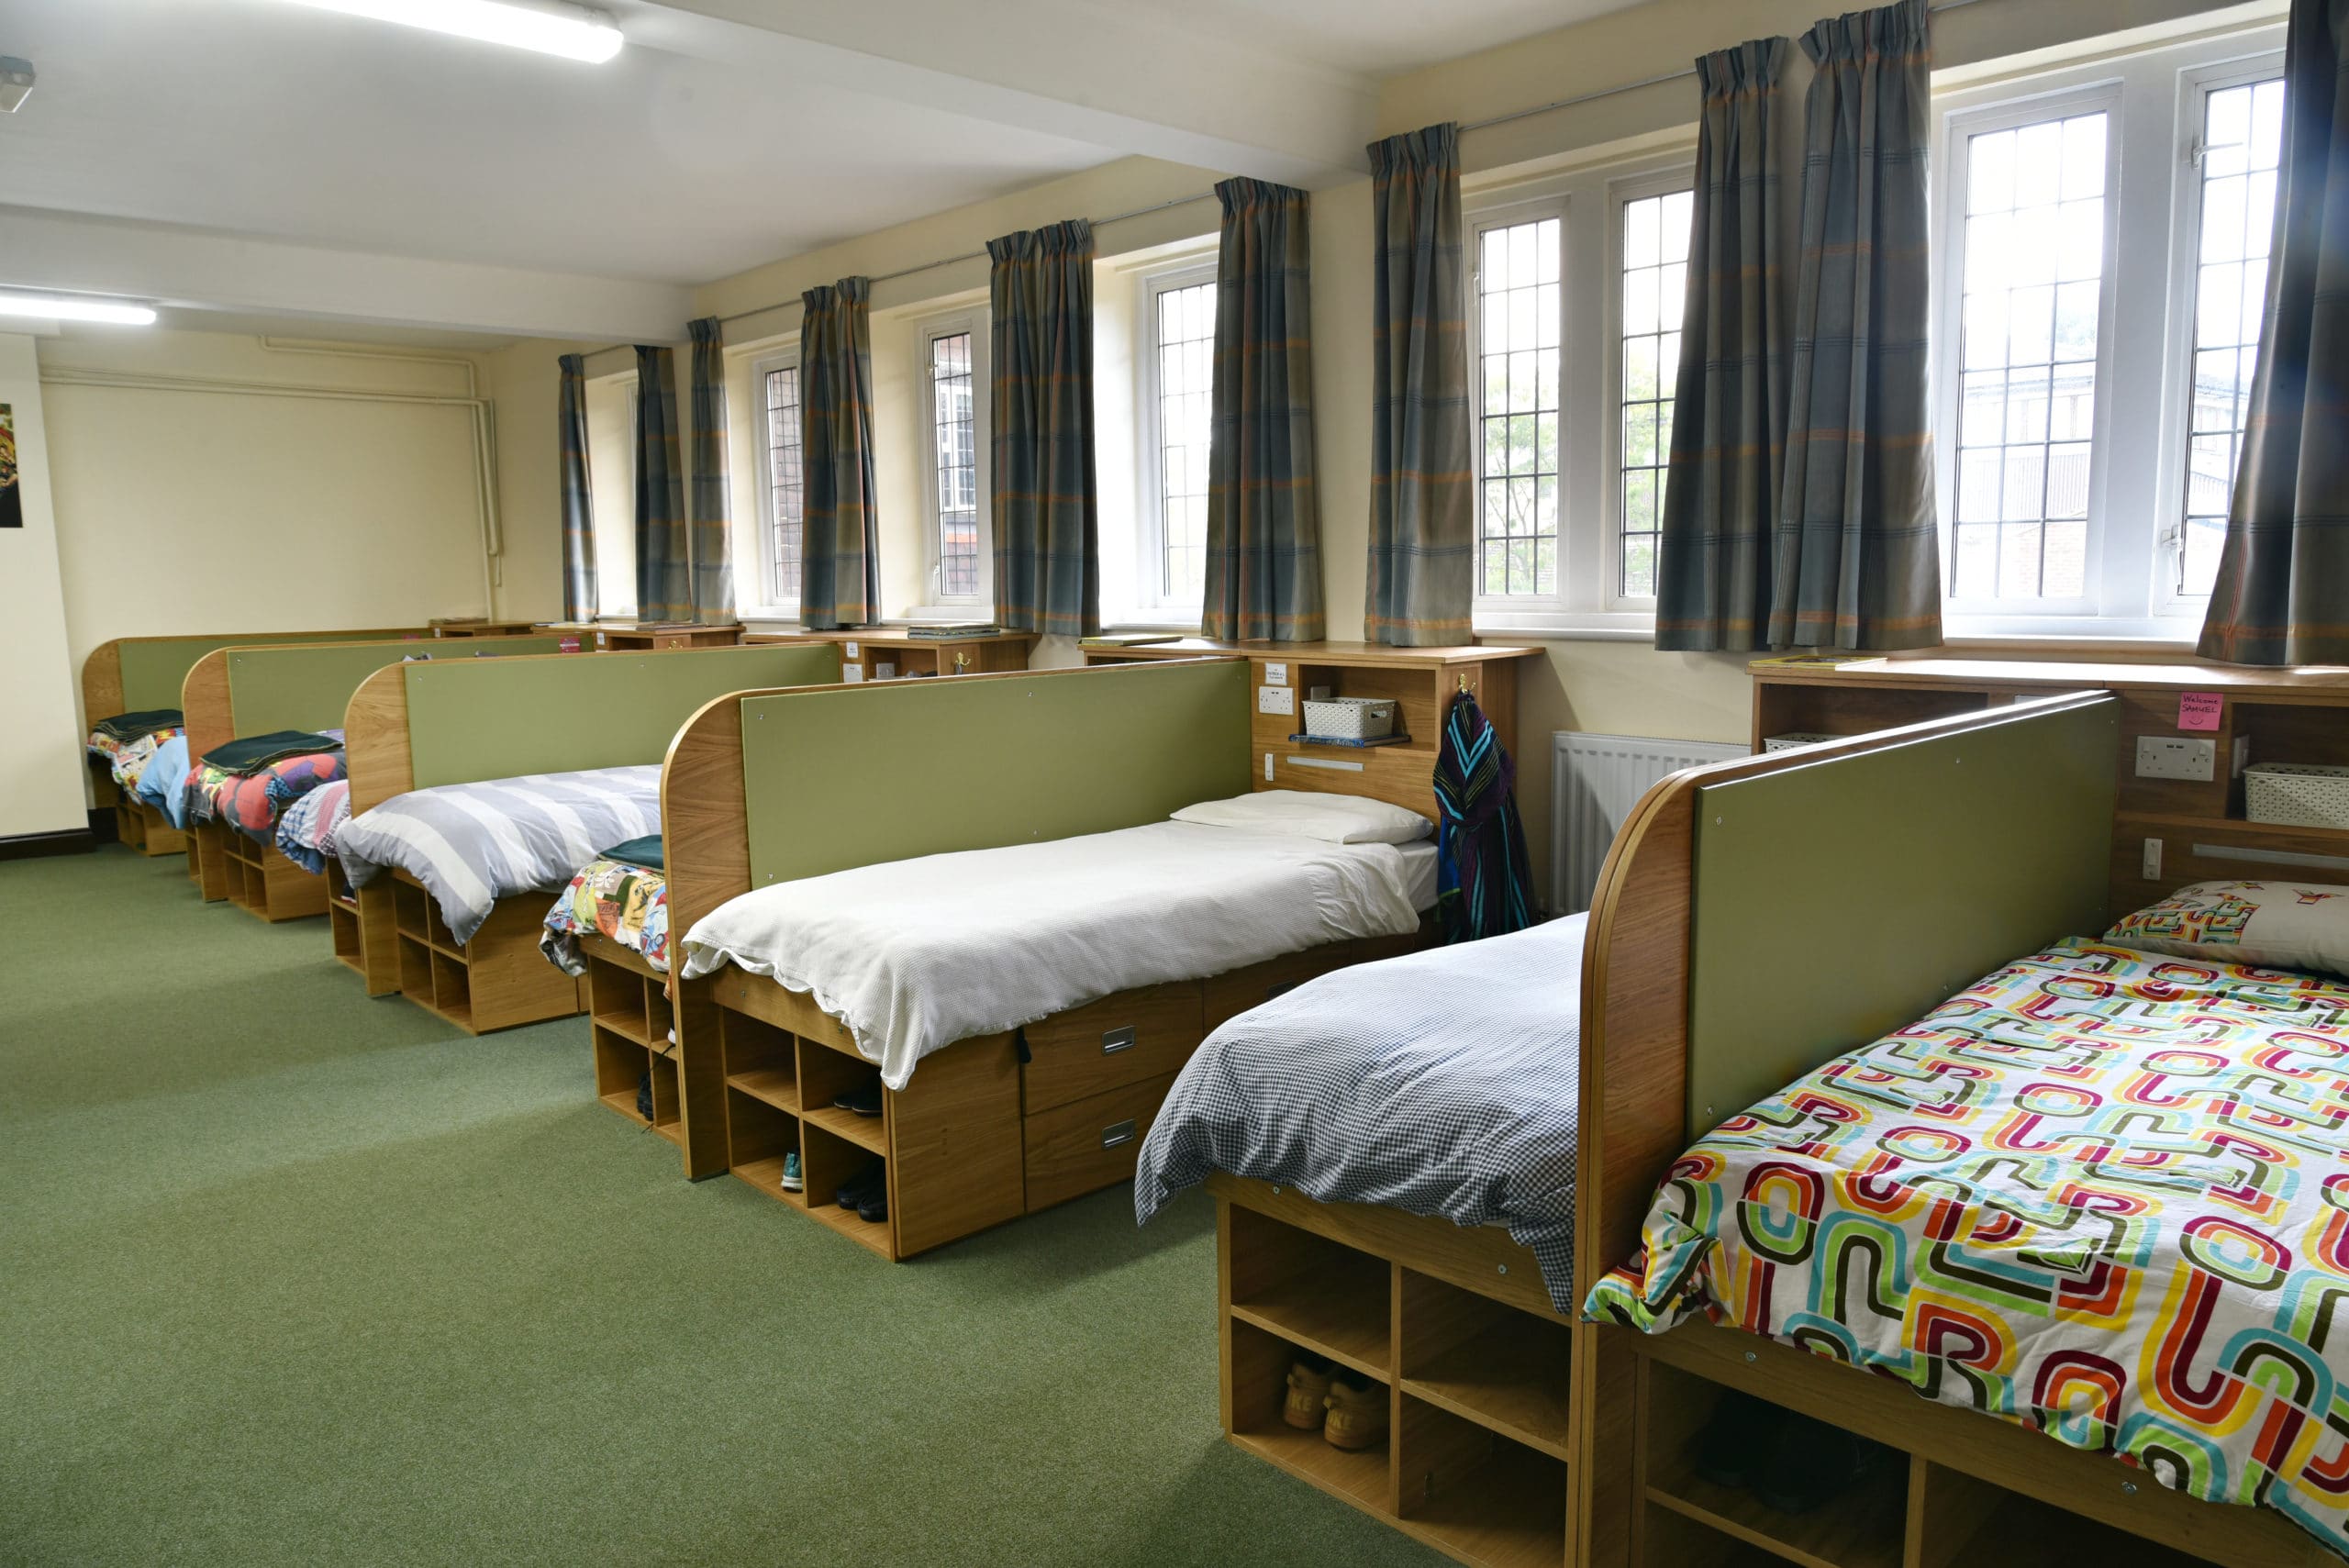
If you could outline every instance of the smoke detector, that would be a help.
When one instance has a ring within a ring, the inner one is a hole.
[[[13,112],[19,108],[33,88],[35,82],[35,72],[31,61],[17,57],[0,56],[0,112]]]

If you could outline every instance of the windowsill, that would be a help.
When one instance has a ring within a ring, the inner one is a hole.
[[[1178,611],[1142,609],[1130,609],[1119,611],[1103,611],[1101,629],[1103,633],[1166,633],[1195,637],[1202,635],[1201,620],[1196,616],[1186,618]]]
[[[1945,623],[1943,647],[1960,651],[2062,652],[2097,656],[2139,653],[2166,655],[2191,654],[2199,636],[2199,622],[2169,618],[2115,619],[2100,622],[2073,617],[2035,626],[2021,617],[1951,617]],[[1473,632],[1481,639],[1495,640],[1513,638],[1531,640],[1653,642],[1654,632],[1653,615],[1643,612],[1489,612],[1479,609],[1473,617]]]

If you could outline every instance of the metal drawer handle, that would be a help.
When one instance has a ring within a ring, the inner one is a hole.
[[[1102,1039],[1102,1051],[1104,1055],[1114,1054],[1132,1048],[1137,1042],[1137,1028],[1130,1026],[1103,1032]]]
[[[1100,1147],[1105,1150],[1113,1149],[1133,1140],[1136,1136],[1136,1119],[1130,1118],[1103,1129]]]

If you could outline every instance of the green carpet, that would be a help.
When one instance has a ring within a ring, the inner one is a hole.
[[[95,855],[0,864],[0,1563],[281,1563],[1135,1564],[1430,1564],[1434,1554],[1225,1444],[1217,1433],[1212,1208],[1201,1196],[1139,1232],[1123,1186],[893,1267],[729,1179],[686,1184],[674,1149],[593,1101],[585,1024],[575,1019],[469,1040],[404,1000],[367,1000],[315,920],[270,929],[229,906],[200,906],[179,863],[110,848]]]

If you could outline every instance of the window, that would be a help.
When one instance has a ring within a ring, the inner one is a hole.
[[[1154,278],[1145,286],[1147,346],[1141,417],[1143,501],[1138,595],[1143,605],[1197,610],[1203,600],[1217,297],[1214,268],[1191,268]]]
[[[926,419],[926,444],[933,593],[940,604],[972,603],[987,596],[990,588],[985,527],[982,519],[981,414],[975,396],[984,361],[977,324],[966,319],[929,325],[919,335]]]
[[[634,617],[638,609],[635,573],[634,489],[638,388],[633,373],[588,383],[586,392],[592,529],[596,552],[597,599],[595,614],[605,618]]]
[[[2279,77],[2213,86],[2202,93],[2202,118],[2195,148],[2198,167],[2193,361],[2187,429],[2188,446],[2182,535],[2176,540],[2176,591],[2189,596],[2210,593],[2232,498],[2259,348],[2283,127],[2284,84]]]
[[[774,606],[796,608],[801,603],[804,486],[800,372],[795,357],[762,361],[753,367],[752,378],[763,413],[760,426],[762,517],[766,571],[766,602]]]
[[[1982,86],[1941,95],[1936,203],[1934,388],[1946,628],[1952,635],[2190,638],[2203,612],[2226,519],[2257,350],[2283,113],[2278,30],[2271,26],[2188,43],[2163,45],[2029,78],[2022,85]]]
[[[1961,153],[1965,208],[1958,245],[1961,272],[1956,505],[1948,528],[1947,595],[1958,601],[2081,601],[2085,595],[2106,255],[2110,238],[2106,202],[2109,114],[2098,109],[1969,134]]]
[[[1477,586],[1484,599],[1504,603],[1557,599],[1560,594],[1560,492],[1562,467],[1563,213],[1553,202],[1547,212],[1528,212],[1477,225],[1472,317],[1474,388],[1478,411]]]
[[[1669,456],[1693,208],[1693,193],[1679,189],[1620,201],[1620,331],[1616,402],[1620,414],[1620,443],[1618,453],[1617,594],[1624,599],[1653,599],[1663,494]]]

